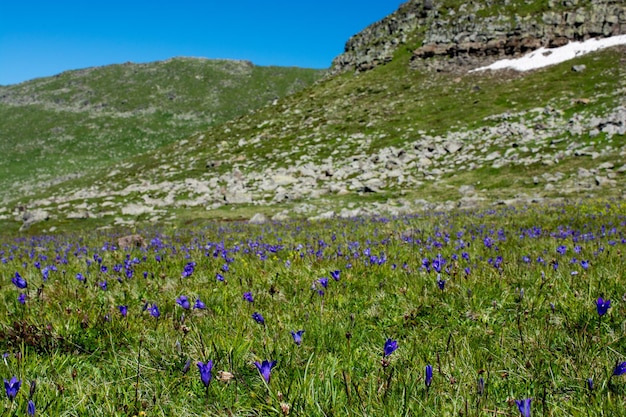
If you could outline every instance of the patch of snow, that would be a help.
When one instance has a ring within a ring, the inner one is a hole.
[[[611,37],[599,39],[592,39],[582,42],[571,42],[561,47],[549,49],[543,47],[533,51],[524,56],[517,59],[506,59],[497,61],[490,65],[474,69],[469,72],[488,70],[495,70],[509,68],[519,71],[527,71],[561,63],[578,57],[587,53],[610,47],[626,44],[626,35],[620,35]]]

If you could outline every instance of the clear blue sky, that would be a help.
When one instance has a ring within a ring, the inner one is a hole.
[[[43,76],[50,76],[66,70],[126,62],[147,62],[166,59],[175,56],[190,56],[212,58],[247,59],[258,65],[271,65],[328,68],[333,58],[342,52],[346,41],[352,35],[396,10],[404,0],[364,0],[266,1],[232,0],[208,1],[176,0],[172,1],[96,0],[87,1],[53,0],[3,0],[0,6],[0,85],[8,85]]]

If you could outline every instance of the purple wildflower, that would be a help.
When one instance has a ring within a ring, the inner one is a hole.
[[[119,305],[118,308],[122,317],[127,317],[128,307],[129,306],[123,305]]]
[[[531,415],[531,403],[532,399],[528,398],[520,400],[515,400],[515,402],[517,406],[519,411],[523,417],[530,417]]]
[[[262,363],[256,362],[254,363],[261,375],[268,384],[270,382],[271,372],[272,368],[276,365],[276,361],[271,361],[271,362],[264,359]]]
[[[616,376],[620,376],[626,374],[626,362],[622,362],[618,364],[617,364],[615,368],[614,367],[613,375]]]
[[[254,300],[253,296],[251,292],[245,292],[243,295],[243,300],[248,301],[246,302],[253,303],[254,301]]]
[[[12,401],[13,401],[17,394],[19,390],[22,382],[15,377],[12,377],[8,382],[5,378],[4,381],[5,389],[7,397]]]
[[[184,309],[186,309],[186,310],[190,308],[190,303],[187,297],[183,295],[181,295],[176,299],[176,303]]]
[[[297,332],[291,331],[291,334],[296,345],[300,346],[302,342],[302,336],[305,331],[303,330],[298,330]]]
[[[157,305],[156,304],[152,304],[149,308],[150,315],[158,319],[160,316],[160,312]]]
[[[433,374],[433,370],[432,365],[426,365],[425,370],[425,384],[427,388],[429,388],[432,382]]]
[[[384,346],[384,356],[388,356],[392,354],[398,347],[397,341],[392,339],[388,338],[385,343]]]
[[[611,306],[610,304],[610,300],[605,300],[604,301],[602,297],[599,297],[596,302],[597,312],[599,316],[602,316],[606,314],[608,310]]]
[[[331,277],[336,281],[339,281],[340,277],[341,270],[335,270],[330,272]]]
[[[23,293],[20,293],[17,298],[18,302],[23,305],[25,304],[27,296]]]
[[[265,321],[263,316],[259,313],[258,312],[254,312],[252,315],[252,317],[256,322],[260,324],[265,325]]]
[[[194,304],[194,308],[197,309],[205,309],[206,307],[205,303],[203,302],[198,298],[197,298]]]
[[[201,380],[205,387],[209,387],[208,386],[212,378],[212,374],[211,373],[213,365],[213,364],[212,360],[210,360],[205,364],[199,361],[197,364],[199,371]]]
[[[13,278],[12,277],[12,282],[16,287],[20,289],[24,289],[27,288],[27,281],[17,272],[15,272],[15,274]]]

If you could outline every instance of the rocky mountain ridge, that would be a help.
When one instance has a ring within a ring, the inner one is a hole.
[[[413,50],[412,66],[416,68],[433,67],[438,70],[451,70],[454,65],[485,65],[503,57],[517,56],[542,47],[559,47],[570,41],[580,41],[595,37],[606,37],[626,33],[626,4],[618,0],[568,1],[550,1],[547,8],[535,10],[527,15],[522,8],[499,12],[493,1],[481,2],[467,2],[453,7],[445,1],[428,1],[412,0],[405,3],[393,14],[373,24],[347,41],[344,53],[335,58],[331,70],[333,74],[349,71],[365,71],[390,61],[400,46],[411,47],[415,44],[420,45]]]

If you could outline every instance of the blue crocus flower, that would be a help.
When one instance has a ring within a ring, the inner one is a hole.
[[[331,277],[336,281],[339,281],[340,277],[340,270],[335,270],[330,272]]]
[[[531,401],[533,401],[529,398],[525,398],[527,399],[518,400],[514,400],[517,406],[519,411],[523,417],[531,417]]]
[[[27,281],[17,272],[15,272],[15,274],[13,278],[12,277],[12,282],[17,288],[21,289],[25,289],[27,286]]]
[[[301,345],[302,341],[302,336],[305,331],[303,330],[296,331],[298,332],[291,331],[291,334],[293,338],[295,343],[299,346]]]
[[[392,339],[388,338],[385,343],[384,346],[384,356],[388,356],[396,350],[397,350],[398,346],[397,341]]]
[[[197,298],[195,302],[194,307],[196,309],[205,309],[206,307],[205,303],[203,302],[198,298]]]
[[[254,363],[261,375],[268,384],[270,382],[271,372],[272,368],[276,365],[277,361],[271,361],[271,362],[264,359],[262,363],[256,362]]]
[[[608,310],[611,306],[610,304],[610,300],[605,300],[601,297],[599,297],[596,302],[597,312],[599,316],[602,316],[606,314]]]
[[[186,309],[186,310],[190,308],[190,303],[187,297],[183,295],[181,295],[176,299],[176,303],[184,309]]]
[[[34,402],[31,400],[28,401],[27,410],[27,414],[30,416],[35,416],[36,410]]]
[[[22,382],[15,377],[12,377],[8,382],[5,378],[4,380],[4,384],[7,397],[12,401],[13,401],[17,394],[19,390]]]
[[[118,308],[122,317],[126,317],[127,316],[128,306],[124,305],[119,305]]]
[[[24,305],[26,302],[26,298],[27,298],[26,294],[22,293],[20,293],[17,299],[20,304]]]
[[[432,365],[426,365],[425,370],[425,384],[427,388],[429,388],[432,382],[433,374],[433,370]]]
[[[201,381],[207,388],[212,378],[212,374],[211,373],[213,365],[213,364],[212,360],[210,360],[205,364],[199,361],[197,364],[199,370]]]
[[[150,314],[154,317],[157,318],[161,317],[160,316],[160,312],[157,305],[156,304],[152,304],[152,305],[149,309]]]
[[[253,296],[251,292],[245,292],[243,295],[243,299],[248,302],[253,304],[254,300]]]
[[[258,323],[264,325],[265,323],[265,321],[263,317],[260,313],[256,312],[255,311],[252,315],[252,318]]]
[[[615,368],[614,367],[613,375],[616,376],[620,376],[626,374],[626,362],[622,362],[618,364],[617,364]]]
[[[327,288],[328,284],[328,278],[324,277],[321,278],[316,281],[324,288]]]

